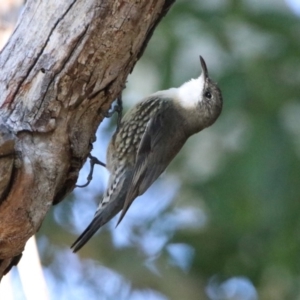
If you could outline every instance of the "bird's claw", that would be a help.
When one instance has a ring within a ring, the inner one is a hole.
[[[83,188],[87,186],[88,186],[91,181],[93,177],[94,166],[97,164],[102,166],[105,167],[106,167],[106,164],[102,162],[95,157],[90,154],[88,156],[90,160],[90,171],[87,177],[87,182],[85,184],[81,185],[76,185],[75,187]]]

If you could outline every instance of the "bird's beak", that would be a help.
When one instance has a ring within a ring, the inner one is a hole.
[[[208,77],[208,72],[206,64],[202,56],[200,56],[200,61],[202,69],[203,75],[204,75],[204,79],[207,79]]]

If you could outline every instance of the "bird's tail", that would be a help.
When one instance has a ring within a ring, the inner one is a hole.
[[[122,196],[117,198],[119,199],[115,199],[111,201],[104,207],[100,210],[96,212],[94,219],[92,221],[84,231],[71,246],[73,252],[76,252],[82,248],[98,230],[99,228],[105,224],[115,216],[123,207],[125,199],[125,195],[120,195]]]
[[[77,239],[72,245],[73,252],[76,252],[82,248],[98,230],[102,226],[112,219],[116,214],[120,212],[123,208],[129,185],[131,181],[132,174],[132,170],[127,170],[125,174],[123,174],[122,179],[119,183],[117,188],[110,197],[109,201],[102,207],[97,211],[92,221],[84,231]]]

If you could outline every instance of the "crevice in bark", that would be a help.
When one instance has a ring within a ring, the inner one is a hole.
[[[88,30],[89,26],[90,25],[87,25],[83,32],[80,34],[74,42],[74,47],[72,44],[71,46],[69,54],[66,57],[62,62],[61,68],[56,72],[50,80],[46,88],[39,105],[37,110],[34,116],[34,120],[35,119],[43,105],[44,105],[44,100],[47,94],[49,88],[55,81],[58,75],[62,72],[69,61],[73,54],[76,50],[78,46],[82,41],[84,37]]]
[[[52,28],[45,42],[40,51],[37,55],[36,59],[34,59],[32,64],[28,67],[28,71],[27,72],[23,78],[19,83],[16,88],[15,92],[11,95],[8,102],[6,100],[1,107],[1,108],[6,105],[10,105],[13,101],[15,97],[18,93],[21,87],[39,60],[45,49],[54,31],[57,27],[58,25],[61,21],[66,15],[70,10],[77,0],[74,0],[70,5],[63,15],[59,18]]]

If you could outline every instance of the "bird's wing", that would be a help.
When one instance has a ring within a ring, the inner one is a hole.
[[[121,215],[117,224],[119,224],[125,215],[128,209],[136,197],[144,193],[167,167],[171,161],[179,151],[185,142],[187,138],[182,125],[182,120],[180,115],[175,116],[176,112],[173,107],[167,106],[162,109],[149,120],[147,126],[140,143],[134,168],[132,180],[127,194]]]

